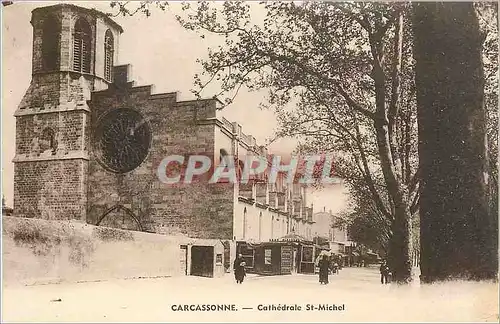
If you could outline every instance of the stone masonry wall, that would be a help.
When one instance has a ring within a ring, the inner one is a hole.
[[[233,185],[225,183],[217,184],[207,184],[208,177],[199,178],[194,183],[167,185],[158,180],[157,171],[160,161],[169,155],[182,155],[188,157],[193,154],[206,155],[214,159],[215,127],[207,118],[215,116],[215,102],[211,100],[186,102],[176,102],[176,94],[151,95],[151,87],[128,87],[124,85],[123,89],[111,85],[109,90],[93,93],[90,104],[92,113],[92,126],[94,130],[101,115],[110,110],[125,107],[135,109],[147,120],[152,132],[152,142],[148,156],[140,166],[131,172],[120,174],[108,172],[100,163],[93,152],[90,159],[89,172],[89,198],[88,223],[95,224],[100,221],[105,213],[118,206],[126,208],[132,216],[138,219],[143,230],[166,234],[180,234],[198,238],[210,238],[231,239],[233,226]]]
[[[69,24],[63,15],[62,8],[58,8],[54,10],[42,10],[38,9],[33,12],[31,23],[33,27],[33,39],[32,72],[37,73],[43,71],[42,49],[43,31],[43,25],[50,16],[60,23],[61,34],[68,30],[69,33]],[[59,56],[58,65],[65,66],[64,62],[69,60],[68,50],[65,54],[59,51]],[[64,47],[68,47],[69,43],[64,43],[64,39],[60,39],[59,42],[63,42]]]
[[[34,218],[32,217],[54,220],[68,219],[85,220],[85,215],[86,197],[85,193],[86,183],[86,175],[88,166],[88,162],[81,159],[76,159],[72,160],[53,160],[15,163],[14,188],[14,207],[15,215],[23,217]]]
[[[47,219],[74,219],[85,220],[86,206],[86,179],[88,165],[85,140],[88,115],[86,104],[77,110],[63,110],[68,108],[68,90],[60,91],[61,87],[67,89],[68,75],[54,73],[35,76],[16,114],[16,150],[14,174],[14,210],[16,216],[27,217],[37,217]],[[83,95],[86,83],[79,90],[72,93]],[[52,133],[53,142],[48,141],[47,133]],[[77,107],[75,102],[73,107]]]
[[[94,83],[94,78],[89,75],[84,75],[73,72],[52,72],[41,74],[33,75],[30,85],[19,105],[19,113],[27,114],[31,112],[44,113],[56,109],[69,110],[82,109],[86,108],[86,100],[90,100],[90,92],[95,88]]]
[[[55,69],[58,71],[65,71],[72,70],[73,50],[73,41],[74,25],[79,18],[85,19],[90,27],[93,39],[95,39],[96,31],[96,17],[87,10],[83,9],[79,9],[73,6],[66,6],[56,6],[41,8],[34,10],[32,15],[33,35],[33,73],[48,72],[43,69],[42,49],[43,39],[43,25],[47,18],[52,17],[58,22],[61,32],[59,40],[60,47],[59,54],[59,68]],[[91,62],[95,62],[96,44],[92,41],[90,50],[91,58]],[[93,65],[90,70],[93,71]]]
[[[175,236],[160,235],[96,226],[74,221],[53,221],[4,216],[2,220],[2,252],[3,286],[30,285],[69,282],[102,281],[102,280],[182,276],[191,274],[191,247],[196,246],[210,246],[214,247],[213,276],[220,277],[224,275],[223,262],[217,262],[215,255],[224,253],[224,249],[220,240],[204,240]]]
[[[60,4],[60,5],[38,8],[33,11],[32,21],[33,29],[33,53],[32,64],[33,74],[45,73],[50,71],[43,71],[42,54],[42,44],[43,32],[42,27],[45,21],[48,17],[52,17],[56,19],[59,24],[61,32],[59,42],[60,43],[58,66],[57,71],[72,71],[73,67],[73,40],[74,28],[76,21],[80,18],[85,19],[90,25],[92,36],[92,43],[90,51],[91,55],[91,71],[94,76],[103,79],[104,77],[104,35],[108,29],[112,32],[114,39],[114,61],[116,62],[118,58],[118,51],[119,37],[122,31],[120,27],[112,22],[102,13],[71,5]]]
[[[43,132],[47,129],[54,131],[56,143],[56,152],[57,156],[63,157],[71,152],[83,150],[84,146],[82,135],[84,131],[83,125],[85,117],[85,113],[77,111],[75,112],[51,113],[36,115],[31,115],[21,116],[17,118],[16,137],[17,141],[16,150],[16,154],[21,155],[25,157],[29,156],[34,157],[40,156],[41,150],[39,142]]]
[[[21,110],[28,108],[39,110],[44,110],[58,107],[60,103],[60,92],[61,90],[60,73],[48,73],[41,75],[33,76],[31,83],[19,106]]]

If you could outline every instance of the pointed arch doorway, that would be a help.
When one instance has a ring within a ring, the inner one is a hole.
[[[106,227],[117,228],[127,230],[140,231],[144,231],[138,219],[134,213],[129,209],[122,205],[115,205],[102,214],[96,224],[98,226],[102,226]]]

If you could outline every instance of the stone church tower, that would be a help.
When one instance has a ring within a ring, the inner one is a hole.
[[[178,101],[177,93],[153,93],[153,86],[135,86],[129,75],[130,65],[116,65],[118,41],[123,29],[102,12],[66,4],[60,4],[36,9],[32,12],[33,38],[33,54],[32,81],[16,112],[16,154],[14,160],[14,216],[59,220],[77,220],[93,225],[202,238],[233,239],[233,215],[236,187],[230,183],[208,184],[209,172],[192,183],[169,184],[161,182],[157,171],[164,157],[172,155],[186,156],[180,169],[185,170],[189,155],[203,155],[213,161],[216,149],[216,130],[220,123],[216,117],[217,99]]]
[[[88,179],[90,111],[87,102],[91,97],[91,92],[106,89],[112,81],[112,67],[117,58],[118,39],[123,29],[104,14],[98,11],[65,4],[34,9],[32,13],[33,39],[32,80],[15,114],[16,120],[16,153],[14,159],[14,210],[16,215],[24,217],[34,217],[48,219],[73,219],[86,221],[87,190]]]

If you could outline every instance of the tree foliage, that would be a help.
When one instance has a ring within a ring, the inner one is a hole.
[[[269,89],[266,105],[275,109],[281,126],[280,136],[300,136],[308,145],[302,145],[301,150],[335,152],[338,157],[336,171],[354,189],[371,198],[365,202],[365,209],[376,211],[391,223],[391,238],[396,245],[390,248],[396,281],[410,280],[410,235],[409,224],[412,207],[417,200],[417,159],[415,155],[415,122],[413,104],[410,41],[405,14],[406,4],[310,2],[299,3],[267,2],[261,4],[266,17],[259,23],[251,19],[250,4],[240,2],[225,2],[218,7],[204,1],[194,5],[190,3],[184,5],[184,15],[177,18],[185,28],[201,33],[217,34],[223,36],[226,44],[216,49],[210,49],[208,60],[201,61],[204,73],[195,80],[200,95],[208,84],[216,82],[222,87],[219,96],[226,95],[225,103],[229,105],[242,86],[251,89]],[[296,108],[289,109],[292,102]]]
[[[220,92],[212,95],[222,98],[226,105],[230,105],[241,89],[256,90],[267,89],[268,93],[261,105],[275,110],[279,124],[278,137],[296,137],[301,141],[297,151],[304,153],[335,153],[335,171],[348,186],[353,206],[349,213],[359,238],[375,235],[365,242],[393,254],[396,281],[409,281],[412,218],[418,211],[419,185],[414,67],[412,52],[413,38],[409,26],[408,3],[270,2],[256,3],[234,2],[214,3],[182,3],[182,12],[176,16],[181,25],[203,37],[207,35],[219,35],[224,41],[224,45],[209,49],[208,59],[199,61],[203,68],[203,74],[195,76],[195,95],[202,97],[208,85],[216,83],[220,88]],[[497,67],[495,37],[491,36],[484,45],[489,48],[487,68],[491,71],[489,105],[494,106],[496,94]],[[141,3],[139,11],[149,10],[148,4],[165,5],[165,2],[154,2]],[[490,141],[496,141],[497,127],[491,127]],[[124,2],[119,4],[120,12],[131,13]],[[490,124],[495,125],[496,114],[491,113]],[[496,149],[491,149],[491,157],[496,159]],[[491,167],[496,176],[497,167]],[[481,10],[490,12],[484,5]]]

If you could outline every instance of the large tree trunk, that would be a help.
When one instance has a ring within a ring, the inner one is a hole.
[[[377,139],[377,145],[382,171],[390,199],[394,208],[394,217],[391,228],[392,232],[389,245],[389,265],[393,273],[393,280],[399,283],[407,283],[411,281],[411,257],[410,253],[411,249],[410,233],[407,229],[410,214],[406,197],[400,181],[396,174],[396,164],[399,164],[400,158],[391,149],[395,134],[390,132],[391,116],[388,112],[386,101],[386,81],[385,74],[382,68],[384,64],[383,48],[383,44],[381,36],[376,34],[370,34],[370,40],[371,50],[373,57],[373,67],[372,74],[375,85],[375,95],[376,109],[374,123]],[[398,107],[395,100],[391,113],[394,114]],[[403,26],[399,25],[398,30]]]
[[[375,121],[375,127],[377,134],[377,141],[382,169],[387,186],[390,198],[393,202],[394,208],[394,218],[391,226],[392,234],[389,245],[389,265],[393,273],[393,280],[399,283],[407,283],[411,281],[411,220],[408,202],[401,185],[396,177],[389,144],[390,143],[387,128],[388,128],[384,118],[380,118]]]
[[[409,212],[409,208],[402,202],[400,206],[395,208],[395,217],[392,226],[392,235],[390,245],[390,258],[389,263],[393,276],[393,281],[400,283],[407,283],[411,281],[412,257],[412,253],[411,218]]]
[[[420,223],[421,229],[421,269],[423,282],[430,282],[458,278],[470,280],[496,278],[498,258],[495,243],[498,239],[492,215],[488,213],[487,181],[486,116],[484,105],[484,76],[481,56],[482,39],[477,18],[472,3],[414,3],[414,23],[417,97],[419,132],[419,153],[421,173]]]

